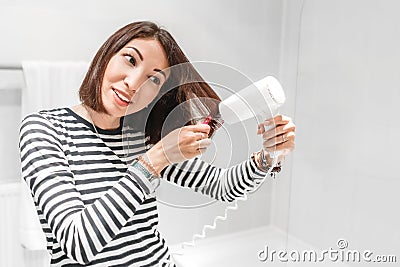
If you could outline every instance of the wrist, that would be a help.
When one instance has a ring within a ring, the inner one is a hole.
[[[269,153],[268,153],[263,150],[262,149],[259,153],[261,158],[264,163],[265,164],[269,166],[272,166],[273,162],[273,158],[271,158]]]
[[[154,171],[150,171],[149,164],[141,157],[143,156],[140,156],[133,162],[132,167],[133,167],[139,171],[143,175],[145,179],[137,179],[136,181],[140,184],[146,193],[149,194],[154,193],[160,184],[160,177],[156,174],[154,174]]]
[[[258,169],[262,170],[262,171],[266,172],[270,171],[272,176],[275,177],[275,175],[281,171],[281,164],[279,161],[276,166],[272,166],[274,161],[273,158],[272,158],[262,150],[261,151],[253,153],[252,156],[252,158],[256,165]]]
[[[163,150],[156,145],[155,145],[142,156],[153,166],[153,167],[157,173],[160,173],[165,167],[169,165],[169,163],[165,155]]]
[[[156,177],[160,178],[160,172],[155,169],[152,163],[151,163],[146,155],[146,154],[142,155],[137,158],[137,161],[141,163],[141,165],[145,167],[148,172],[151,173],[152,176],[156,176]]]
[[[261,155],[262,151],[258,151],[260,152],[254,152],[251,156],[252,159],[258,169],[263,171],[267,171],[268,169],[268,167],[263,166],[262,162],[262,158]]]
[[[259,168],[265,171],[268,171],[270,169],[272,165],[272,161],[268,161],[267,158],[268,157],[270,159],[269,155],[267,154],[262,150],[258,152],[257,151]]]

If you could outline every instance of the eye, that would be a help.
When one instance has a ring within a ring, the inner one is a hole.
[[[160,85],[161,82],[159,78],[155,76],[150,76],[149,78],[154,84],[159,85]]]
[[[128,61],[128,62],[134,66],[136,66],[136,61],[134,57],[132,55],[128,54],[124,54],[124,56]]]

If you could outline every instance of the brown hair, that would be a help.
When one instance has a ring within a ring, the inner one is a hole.
[[[168,79],[163,85],[158,96],[152,103],[152,108],[150,112],[143,111],[133,115],[136,117],[146,117],[145,126],[145,133],[148,137],[150,143],[154,144],[161,139],[161,129],[165,120],[169,113],[179,104],[193,97],[193,94],[198,97],[210,98],[219,101],[220,99],[210,86],[206,83],[192,65],[190,64],[188,59],[169,32],[152,22],[146,21],[141,21],[128,24],[117,31],[107,39],[97,52],[81,85],[79,92],[79,96],[82,103],[96,111],[100,112],[107,113],[103,105],[101,95],[101,88],[105,71],[110,59],[128,43],[133,39],[141,38],[146,39],[155,39],[159,41],[166,53],[168,62],[170,67],[184,63],[189,63],[185,65],[184,71],[178,71],[172,72]],[[192,123],[188,114],[183,113],[180,121]],[[214,116],[218,113],[216,105],[208,105]],[[169,126],[169,130],[165,132],[163,131],[163,135],[174,129],[181,126],[177,121],[176,125]],[[216,121],[211,121],[212,130],[216,125]]]

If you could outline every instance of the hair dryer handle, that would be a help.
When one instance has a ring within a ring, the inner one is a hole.
[[[274,158],[278,158],[281,155],[284,153],[281,151],[275,151],[277,150],[270,152],[265,151],[264,147],[263,150],[263,151],[268,153],[270,157],[276,159]],[[275,124],[271,124],[273,125],[264,125],[264,128],[265,132],[275,128]]]

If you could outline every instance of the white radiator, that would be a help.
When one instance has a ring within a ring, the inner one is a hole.
[[[21,187],[27,185],[19,183],[0,183],[0,267],[49,267],[49,260],[47,250],[27,250],[22,247],[20,240],[20,217],[21,213],[20,208],[20,204],[21,196],[20,198]]]
[[[20,183],[9,183],[1,184],[0,182],[0,266],[15,267],[19,267],[23,266],[23,250],[19,241],[19,207]]]

